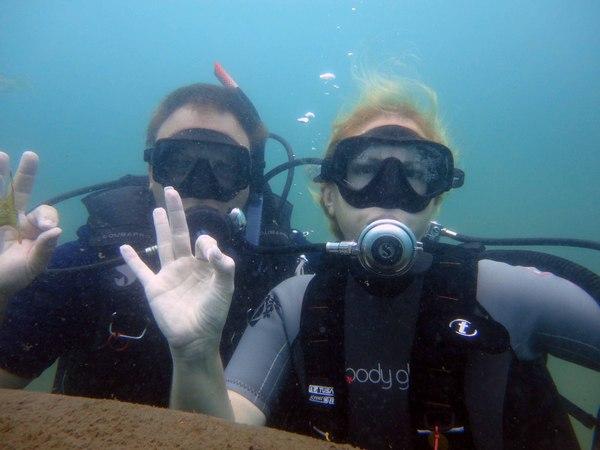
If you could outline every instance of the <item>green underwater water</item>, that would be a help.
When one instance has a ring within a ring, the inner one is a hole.
[[[449,194],[439,217],[441,223],[467,234],[489,236],[542,236],[599,239],[600,159],[600,36],[596,30],[600,19],[600,2],[588,1],[483,2],[328,0],[319,2],[279,1],[128,1],[3,1],[0,11],[0,146],[16,158],[22,149],[34,148],[41,156],[40,174],[34,195],[34,203],[76,187],[116,178],[126,173],[145,174],[142,158],[145,128],[153,110],[163,96],[179,86],[199,81],[213,82],[212,62],[221,61],[252,99],[271,130],[286,137],[300,157],[321,156],[338,109],[354,100],[358,88],[352,73],[361,68],[375,68],[424,81],[436,90],[444,119],[466,175],[465,187]],[[549,364],[560,391],[586,410],[595,413],[600,403],[600,378],[597,373],[551,358]],[[330,238],[326,222],[310,191],[311,169],[298,168],[290,199],[294,204],[293,224],[316,242]],[[66,241],[86,219],[80,203],[75,199],[60,206]],[[542,248],[600,272],[600,258],[596,251]],[[275,145],[268,147],[268,168],[284,160],[282,150]],[[576,423],[583,448],[590,448],[591,434]],[[45,390],[51,385],[49,372],[29,388]],[[337,88],[318,77],[323,72],[335,72]],[[311,110],[316,116],[306,125],[295,120]],[[272,182],[276,192],[284,184],[282,175]]]

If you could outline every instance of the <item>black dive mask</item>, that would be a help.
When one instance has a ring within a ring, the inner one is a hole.
[[[157,140],[154,147],[145,150],[144,160],[150,163],[154,179],[164,186],[172,186],[179,192],[182,197],[189,197],[201,199],[212,199],[223,202],[227,202],[236,196],[238,192],[248,187],[250,182],[251,164],[250,152],[247,148],[238,144],[230,137],[225,134],[210,129],[190,129],[179,132],[170,138]]]
[[[464,180],[464,172],[454,168],[452,152],[442,144],[426,140],[410,129],[393,125],[373,129],[362,135],[351,137],[340,141],[336,146],[332,157],[323,161],[320,175],[314,181],[331,181],[336,183],[344,200],[355,208],[379,207],[387,209],[394,209],[398,208],[411,213],[416,213],[424,210],[432,199],[451,188],[461,186]]]

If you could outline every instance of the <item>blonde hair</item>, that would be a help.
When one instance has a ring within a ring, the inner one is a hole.
[[[357,102],[350,108],[342,111],[333,123],[331,136],[324,157],[328,158],[332,157],[337,144],[342,140],[358,134],[365,124],[382,117],[400,117],[412,120],[419,128],[419,133],[426,139],[437,142],[450,147],[446,130],[442,123],[438,110],[437,95],[434,90],[422,83],[415,80],[388,77],[375,73],[367,73],[357,78],[361,86],[361,94]],[[330,215],[323,201],[323,189],[326,184],[322,184],[318,200],[321,206],[329,220],[331,232],[339,239],[343,239],[343,235],[334,217]],[[440,202],[442,198],[438,197],[435,201]]]

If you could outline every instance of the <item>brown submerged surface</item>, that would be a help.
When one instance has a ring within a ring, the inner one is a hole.
[[[237,449],[335,449],[352,447],[333,444],[299,435],[262,427],[253,427],[228,423],[222,420],[198,414],[187,413],[142,405],[138,405],[111,400],[102,400],[32,392],[0,389],[0,449],[41,448],[116,448],[139,449],[168,448]]]

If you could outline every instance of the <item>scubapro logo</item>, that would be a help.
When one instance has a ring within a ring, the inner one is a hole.
[[[467,337],[473,337],[478,334],[478,330],[472,326],[471,322],[465,319],[460,318],[452,320],[449,324],[449,328],[451,328],[456,334]]]

